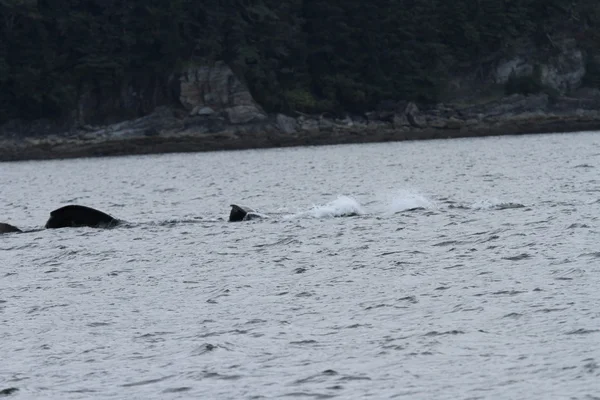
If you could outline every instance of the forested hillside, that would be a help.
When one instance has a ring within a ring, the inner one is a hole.
[[[63,117],[74,109],[84,86],[89,85],[118,91],[123,82],[134,82],[139,86],[169,79],[176,70],[192,63],[208,63],[222,59],[248,84],[255,99],[268,111],[289,112],[295,110],[309,112],[363,111],[389,100],[437,101],[453,75],[476,70],[510,52],[525,40],[531,40],[537,47],[551,49],[556,38],[566,34],[575,39],[590,60],[600,46],[600,1],[589,0],[281,0],[0,0],[0,122],[15,118]],[[591,67],[586,78],[587,85],[598,86],[600,75]]]

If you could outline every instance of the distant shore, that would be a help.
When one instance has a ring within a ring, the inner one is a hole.
[[[547,106],[548,98],[522,96],[482,106],[460,109],[443,106],[423,111],[409,110],[380,112],[365,118],[340,120],[314,116],[304,116],[293,118],[279,115],[245,124],[227,125],[214,116],[207,118],[181,118],[170,110],[161,110],[157,113],[134,121],[127,121],[107,127],[87,127],[63,134],[36,135],[4,134],[0,136],[0,161],[10,161],[64,159],[86,157],[119,156],[185,152],[256,149],[301,146],[349,144],[417,140],[443,139],[545,133],[561,133],[600,130],[600,114],[590,101],[573,104],[575,100],[566,98]],[[544,102],[544,107],[540,107],[540,101]]]
[[[66,159],[74,158],[178,153],[257,149],[326,145],[426,140],[529,134],[562,133],[600,130],[600,120],[595,121],[571,121],[567,123],[559,121],[550,121],[537,125],[514,125],[482,130],[474,129],[457,130],[452,132],[441,130],[423,130],[408,132],[391,129],[381,129],[376,131],[358,130],[337,131],[333,134],[325,135],[319,132],[309,132],[301,135],[273,134],[262,135],[252,134],[241,137],[224,137],[218,134],[209,134],[198,136],[136,138],[87,143],[79,141],[42,141],[18,143],[0,149],[0,161],[12,161]]]

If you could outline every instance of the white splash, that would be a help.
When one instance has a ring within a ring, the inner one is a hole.
[[[434,202],[425,196],[415,191],[405,190],[398,190],[387,202],[387,212],[392,214],[408,210],[421,208],[424,209],[434,209],[438,207]]]
[[[307,217],[305,216],[316,218],[328,218],[348,216],[364,215],[365,211],[359,202],[352,197],[344,196],[338,196],[338,198],[323,205],[315,205],[310,210],[289,216],[288,218]]]

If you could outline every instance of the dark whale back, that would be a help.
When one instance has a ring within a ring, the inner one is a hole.
[[[120,221],[105,213],[86,206],[74,205],[67,205],[51,212],[45,227],[51,229],[69,227],[109,227],[117,225]]]
[[[266,216],[250,208],[243,206],[232,204],[229,218],[229,222],[250,221],[250,220],[259,219],[265,218]]]
[[[20,229],[12,225],[5,223],[0,223],[0,234],[7,233],[18,232],[22,232]]]
[[[252,212],[253,210],[249,208],[232,204],[231,206],[231,210],[229,218],[229,222],[236,222],[243,221],[246,216],[249,212]]]

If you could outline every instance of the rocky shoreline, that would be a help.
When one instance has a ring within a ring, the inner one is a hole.
[[[511,57],[497,60],[487,70],[457,75],[443,97],[454,102],[434,105],[420,105],[410,102],[383,102],[376,109],[360,115],[347,114],[342,119],[338,115],[268,114],[254,98],[245,82],[223,60],[207,64],[189,63],[174,70],[169,75],[143,85],[126,79],[109,87],[98,87],[88,83],[80,87],[67,115],[56,116],[56,120],[10,121],[0,125],[0,161],[4,161],[224,150],[395,141],[596,130],[600,129],[600,90],[585,88],[586,58],[574,39],[566,39],[559,42],[552,55],[537,53],[534,45],[525,46]],[[316,110],[317,99],[307,92],[291,98],[290,109]],[[532,81],[540,93],[532,95],[503,95],[530,91]]]
[[[479,105],[464,107],[440,104],[429,109],[419,110],[415,104],[393,104],[384,109],[368,113],[363,116],[349,116],[343,119],[321,116],[301,115],[294,118],[280,114],[252,116],[233,123],[225,115],[212,112],[189,114],[175,108],[159,107],[152,114],[138,119],[100,127],[86,126],[50,134],[42,128],[13,122],[2,127],[0,131],[0,161],[11,161],[150,154],[180,152],[192,152],[356,143],[440,139],[502,135],[600,130],[600,94],[595,91],[582,91],[579,96],[551,98],[545,94],[528,96],[514,95]]]

